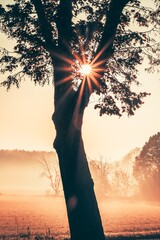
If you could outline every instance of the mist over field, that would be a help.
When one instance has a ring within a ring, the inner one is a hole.
[[[4,193],[5,194],[24,194],[31,193],[35,195],[36,194],[40,193],[42,194],[47,185],[45,185],[45,179],[42,180],[39,175],[41,174],[40,167],[38,160],[42,157],[39,157],[43,155],[43,151],[40,155],[40,153],[32,152],[18,151],[14,150],[16,151],[0,151],[0,166],[1,164],[0,173],[0,192]]]
[[[17,236],[27,235],[29,230],[31,236],[41,235],[47,237],[51,236],[58,240],[61,240],[70,236],[65,204],[56,153],[54,152],[35,151],[31,152],[19,150],[0,150],[0,236],[8,236],[12,237]],[[94,181],[94,185],[98,201],[104,229],[106,236],[136,236],[140,235],[145,236],[155,236],[160,235],[160,202],[158,189],[159,183],[159,179],[157,170],[159,166],[159,160],[160,132],[151,137],[142,149],[136,148],[126,154],[123,158],[113,162],[108,161],[102,156],[97,159],[88,159],[92,175]],[[157,157],[155,163],[153,160],[156,155]],[[149,171],[147,165],[150,164]],[[150,175],[147,179],[149,172],[150,170]],[[149,162],[149,155],[151,160]]]

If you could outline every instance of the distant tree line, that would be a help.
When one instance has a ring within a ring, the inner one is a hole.
[[[125,167],[123,167],[123,164],[124,158],[126,162],[126,159],[127,154],[122,160],[113,162],[109,162],[105,161],[101,156],[100,160],[90,160],[90,165],[91,171],[94,181],[95,186],[95,190],[98,196],[101,197],[122,198],[127,198],[133,196],[137,190],[137,185],[132,173]],[[128,166],[130,167],[131,163],[132,164],[133,154],[135,154],[133,150],[129,155],[132,156],[131,160],[128,157]]]
[[[148,142],[146,142],[142,149],[142,150],[138,156],[136,157],[134,166],[133,170],[133,174],[135,177],[138,183],[140,192],[142,196],[148,199],[155,200],[160,200],[160,132],[157,133],[149,138]]]
[[[90,161],[91,170],[95,184],[95,188],[98,195],[102,196],[106,196],[120,198],[137,197],[141,199],[150,200],[160,200],[160,131],[158,133],[150,137],[148,141],[143,145],[142,149],[136,148],[131,151],[120,160],[115,162],[111,162],[103,161],[103,159]]]
[[[150,137],[148,141],[144,145],[142,149],[138,148],[133,149],[120,160],[113,162],[107,160],[102,156],[99,157],[99,159],[89,159],[89,162],[96,192],[96,193],[100,198],[105,197],[120,198],[137,197],[149,200],[160,200],[160,135],[160,131],[158,133]],[[22,150],[0,150],[0,161],[12,160],[16,159],[16,161],[32,161],[39,162],[41,166],[41,171],[40,175],[47,178],[50,186],[50,192],[48,189],[47,194],[53,195],[57,196],[62,195],[62,186],[60,173],[57,158],[55,152],[35,151],[30,152]]]
[[[160,133],[158,133],[149,138],[148,142],[146,142],[142,149],[138,148],[133,149],[120,160],[113,162],[107,160],[102,156],[99,157],[99,159],[89,159],[89,163],[94,183],[95,190],[98,197],[102,198],[106,197],[117,198],[123,198],[136,197],[148,200],[160,200],[160,189],[159,185],[160,173]],[[40,163],[42,167],[42,172],[40,176],[47,177],[52,191],[48,194],[56,195],[57,196],[62,194],[62,187],[57,159],[55,154],[51,155],[49,154],[41,157]]]

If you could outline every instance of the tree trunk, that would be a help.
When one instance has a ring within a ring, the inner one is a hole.
[[[56,71],[56,66],[54,73],[55,87],[55,111],[53,115],[53,119],[57,134],[54,143],[54,148],[56,149],[59,159],[60,170],[61,174],[66,204],[71,236],[71,240],[103,240],[105,239],[102,225],[98,207],[94,191],[94,186],[89,169],[83,143],[81,131],[83,114],[85,109],[84,98],[80,99],[80,95],[77,95],[77,92],[70,88],[70,83],[58,85],[56,83],[69,76],[69,73],[61,71]],[[60,63],[56,65],[62,64]]]

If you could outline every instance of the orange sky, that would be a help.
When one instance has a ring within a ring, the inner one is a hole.
[[[160,110],[159,106],[160,102],[160,82],[156,73],[152,75],[147,74],[142,70],[146,67],[143,64],[140,69],[139,78],[143,84],[143,86],[141,90],[150,92],[153,94],[145,99],[145,104],[137,111],[135,116],[129,118],[125,116],[120,119],[117,117],[109,117],[107,116],[99,117],[98,113],[93,108],[92,104],[90,104],[85,113],[83,128],[83,136],[87,155],[91,157],[98,157],[102,155],[108,159],[116,159],[122,156],[133,148],[143,146],[150,136],[160,131]],[[0,88],[0,108],[1,114],[0,123],[0,149],[14,149],[37,150],[52,150],[52,143],[55,136],[55,131],[51,119],[53,111],[53,86],[38,87],[29,81],[27,82],[22,82],[21,88],[17,90],[14,86],[8,93],[4,88]],[[0,39],[0,46],[11,47],[12,43],[9,44],[3,36]],[[0,82],[5,78],[1,75]]]

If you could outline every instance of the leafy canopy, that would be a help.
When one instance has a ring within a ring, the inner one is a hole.
[[[134,175],[136,176],[137,180],[141,182],[142,183],[146,181],[148,180],[146,179],[151,179],[155,173],[158,173],[160,177],[160,132],[158,132],[158,133],[149,138],[148,142],[146,142],[142,149],[142,150],[138,156],[136,158],[134,169]]]
[[[62,50],[62,42],[65,43],[69,51],[67,58],[72,60],[70,63],[66,62],[66,66],[71,65],[71,71],[73,88],[77,91],[79,87],[78,83],[81,78],[77,69],[79,65],[78,59],[84,59],[91,64],[92,60],[96,66],[96,70],[91,82],[92,87],[91,93],[94,92],[99,96],[99,102],[94,106],[100,110],[100,115],[105,113],[111,115],[113,114],[121,116],[124,111],[133,116],[135,110],[143,103],[142,99],[148,93],[136,93],[131,90],[132,85],[138,85],[137,75],[138,65],[142,63],[143,59],[147,57],[150,65],[148,71],[155,70],[159,63],[159,55],[160,45],[158,41],[158,36],[160,24],[160,8],[158,0],[150,0],[150,7],[141,5],[146,1],[135,0],[129,1],[125,0],[119,1],[119,5],[123,2],[128,4],[123,9],[120,19],[114,18],[114,3],[118,9],[117,1],[111,0],[88,0],[84,1],[80,0],[60,0],[14,0],[14,3],[6,6],[0,5],[1,32],[5,33],[9,39],[15,39],[16,41],[12,52],[0,47],[0,55],[1,73],[9,72],[8,78],[1,84],[9,89],[13,85],[19,87],[21,82],[25,75],[29,77],[36,83],[43,85],[53,79],[54,65],[55,58]],[[116,28],[115,35],[110,29]],[[93,80],[98,82],[93,85]],[[107,48],[103,43],[108,44]]]
[[[142,193],[147,197],[156,199],[160,200],[160,190],[159,186],[160,172],[160,132],[157,133],[149,138],[148,142],[146,142],[141,151],[139,155],[135,158],[134,171],[134,175],[139,184],[141,193]]]

